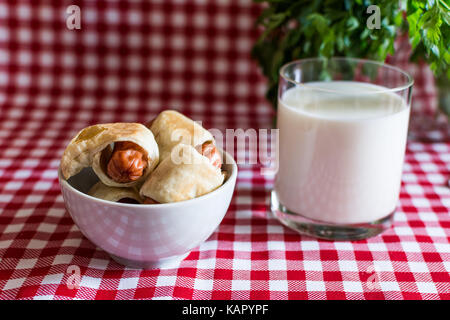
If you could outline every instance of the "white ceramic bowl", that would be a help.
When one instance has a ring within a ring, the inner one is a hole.
[[[78,174],[68,180],[64,180],[59,169],[59,180],[66,207],[74,221],[86,237],[95,244],[110,254],[113,259],[120,263],[133,268],[159,268],[175,266],[188,255],[190,251],[208,238],[221,222],[229,206],[235,186],[237,174],[237,165],[233,158],[226,152],[222,152],[224,160],[223,170],[227,171],[227,179],[222,186],[210,193],[194,199],[175,203],[148,205],[117,203],[104,200],[89,196],[85,193],[99,180],[91,168],[85,168]]]

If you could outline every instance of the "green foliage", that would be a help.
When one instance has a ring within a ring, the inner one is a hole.
[[[450,78],[450,71],[449,67],[450,63],[450,9],[449,4],[442,0],[438,1],[432,0],[427,1],[417,0],[409,0],[407,8],[407,20],[409,28],[409,37],[413,49],[412,60],[416,60],[423,58],[429,63],[430,67],[438,77],[447,71],[447,77]]]
[[[450,25],[449,0],[377,0],[253,0],[267,4],[257,21],[257,25],[262,26],[264,31],[252,50],[252,55],[259,63],[269,82],[267,97],[276,107],[278,79],[278,71],[283,64],[293,60],[311,57],[347,56],[365,58],[384,61],[387,55],[394,53],[394,43],[400,29],[408,31],[413,50],[411,60],[424,59],[438,77],[444,73],[450,78],[449,66],[450,62]],[[366,24],[367,19],[374,13],[367,13],[367,8],[373,4],[380,8],[380,29],[369,29]]]

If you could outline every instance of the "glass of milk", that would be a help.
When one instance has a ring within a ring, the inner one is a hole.
[[[396,67],[373,61],[349,58],[334,58],[328,59],[315,58],[294,61],[283,66],[280,71],[279,80],[277,124],[279,131],[279,167],[271,197],[271,209],[274,216],[287,226],[307,235],[333,240],[354,240],[367,238],[378,234],[390,227],[399,197],[408,126],[413,80],[410,75]]]

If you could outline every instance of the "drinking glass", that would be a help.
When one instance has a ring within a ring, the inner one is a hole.
[[[377,235],[391,226],[399,197],[410,110],[413,81],[412,77],[397,67],[374,61],[351,58],[311,58],[291,62],[280,68],[278,98],[277,125],[279,132],[279,167],[271,197],[271,212],[281,223],[303,234],[331,240],[357,240]]]

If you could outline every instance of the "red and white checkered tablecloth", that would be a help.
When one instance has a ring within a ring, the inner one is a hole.
[[[145,270],[128,269],[111,260],[107,254],[83,237],[65,209],[57,178],[59,159],[66,144],[78,130],[90,124],[115,121],[147,121],[164,108],[176,108],[211,128],[270,128],[274,112],[264,99],[265,82],[248,53],[259,32],[252,24],[261,8],[249,0],[217,1],[33,1],[0,1],[0,299],[357,299],[450,299],[450,190],[446,185],[450,175],[450,142],[434,143],[408,142],[400,201],[393,228],[374,238],[352,242],[323,241],[300,235],[284,227],[268,214],[268,201],[273,179],[260,175],[259,165],[241,165],[235,194],[224,220],[209,239],[191,252],[178,268]],[[413,98],[417,106],[433,107],[435,91],[429,71],[423,66],[417,74]],[[81,30],[68,30],[65,23],[67,6],[73,4],[81,7]],[[81,271],[80,287],[71,289],[68,284],[74,266]]]

